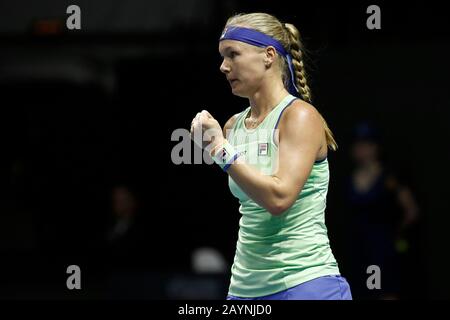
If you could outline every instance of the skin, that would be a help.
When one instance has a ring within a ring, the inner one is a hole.
[[[129,217],[133,216],[133,214],[136,208],[136,201],[132,193],[125,187],[116,187],[113,191],[113,208],[114,214],[118,217]]]
[[[292,206],[310,174],[315,161],[325,158],[327,154],[327,147],[324,128],[320,115],[314,107],[306,102],[297,99],[283,112],[279,124],[279,136],[275,138],[279,148],[279,163],[277,171],[272,175],[265,175],[253,167],[245,163],[239,158],[231,165],[227,172],[241,189],[254,201],[275,216],[279,216]],[[282,75],[276,62],[279,58],[273,47],[259,48],[242,42],[231,40],[224,40],[219,43],[219,51],[223,59],[220,69],[229,81],[233,95],[248,98],[251,108],[250,117],[244,121],[247,128],[254,127],[263,121],[269,112],[288,94],[282,82]],[[236,120],[236,115],[232,116],[226,123],[223,128],[206,109],[196,114],[191,125],[191,136],[198,130],[202,132],[208,131],[213,133],[206,137],[209,143],[208,147],[212,149],[222,143]]]

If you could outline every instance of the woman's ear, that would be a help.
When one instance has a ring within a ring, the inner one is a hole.
[[[273,62],[274,62],[276,55],[276,51],[274,47],[272,46],[267,46],[269,47],[265,48],[265,54],[264,63],[266,67],[266,68],[270,67]]]

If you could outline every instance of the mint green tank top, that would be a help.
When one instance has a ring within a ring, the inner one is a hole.
[[[231,279],[228,294],[240,297],[258,297],[273,294],[290,288],[307,281],[323,276],[340,274],[338,266],[330,247],[324,218],[329,179],[328,161],[326,159],[314,163],[311,173],[293,205],[279,216],[274,216],[247,196],[229,175],[229,187],[231,192],[240,202],[239,210],[241,214],[236,252],[231,270]],[[228,136],[229,141],[241,155],[246,163],[258,169],[262,174],[269,175],[275,173],[277,166],[277,147],[274,140],[274,130],[278,125],[281,113],[297,98],[289,94],[277,105],[255,129],[247,129],[243,122],[250,110],[250,106],[238,115],[234,125]]]

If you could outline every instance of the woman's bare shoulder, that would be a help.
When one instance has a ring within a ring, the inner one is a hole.
[[[319,113],[317,109],[311,104],[303,100],[299,99],[295,99],[292,103],[290,107],[288,107],[284,113],[285,113],[285,117],[314,117],[312,118],[319,116]]]
[[[326,140],[322,116],[320,114],[318,110],[311,104],[302,100],[298,99],[293,102],[291,106],[287,108],[281,117],[279,125],[280,132],[280,136],[284,135],[291,136],[299,136],[310,135],[320,138],[318,144],[320,145],[318,158],[322,159],[326,154],[327,150],[326,145]],[[274,140],[276,144],[279,145],[279,138]]]
[[[306,124],[315,126],[318,128],[323,128],[323,126],[320,114],[316,108],[311,104],[300,99],[295,99],[291,104],[280,116],[278,128],[282,131],[290,127],[297,127],[306,125]]]

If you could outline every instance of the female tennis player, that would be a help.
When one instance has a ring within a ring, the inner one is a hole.
[[[219,41],[219,51],[223,59],[220,69],[228,80],[233,94],[248,99],[249,105],[246,109],[230,118],[222,128],[206,109],[197,114],[191,124],[191,137],[200,131],[205,138],[203,145],[217,164],[229,175],[229,187],[233,195],[239,200],[241,217],[237,245],[227,299],[326,300],[352,300],[349,283],[341,275],[330,246],[324,217],[329,180],[328,149],[336,150],[337,146],[332,134],[324,119],[311,104],[311,93],[307,83],[303,60],[303,48],[298,30],[294,25],[280,22],[276,17],[264,13],[237,14],[228,19]]]

